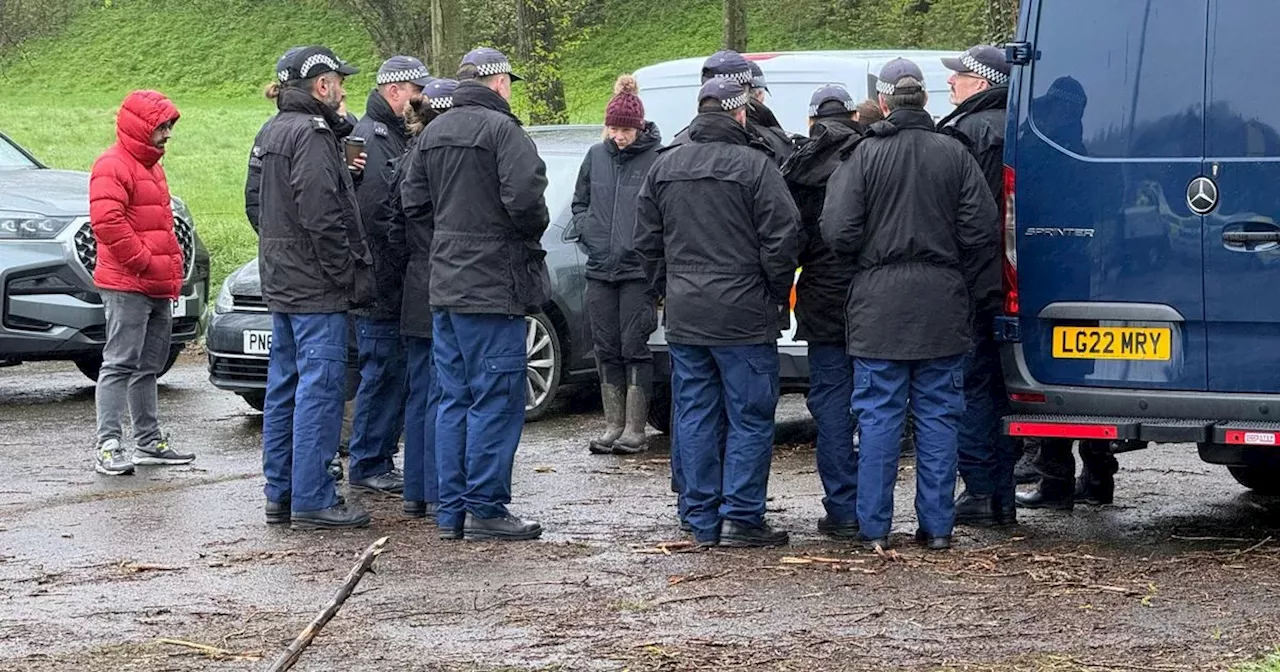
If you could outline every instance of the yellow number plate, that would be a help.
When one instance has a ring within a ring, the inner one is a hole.
[[[1053,334],[1053,357],[1071,359],[1152,360],[1166,361],[1171,359],[1172,334],[1169,328],[1074,327],[1055,327]]]

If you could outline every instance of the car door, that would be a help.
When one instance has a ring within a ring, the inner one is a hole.
[[[1206,388],[1202,218],[1191,211],[1185,198],[1187,186],[1200,175],[1204,152],[1204,88],[1208,0],[1153,0],[1117,3],[1112,0],[1042,0],[1031,20],[1035,58],[1020,107],[1026,111],[1018,125],[1014,169],[1017,225],[1016,254],[1023,352],[1033,378],[1047,384],[1201,390]]]
[[[1205,184],[1207,195],[1192,193],[1211,208],[1203,238],[1205,262],[1204,284],[1208,343],[1208,382],[1210,391],[1280,393],[1280,302],[1274,296],[1280,277],[1280,91],[1273,83],[1280,70],[1280,43],[1273,30],[1280,18],[1280,3],[1237,0],[1210,0],[1206,127],[1206,158],[1203,175],[1213,181]],[[1204,199],[1215,196],[1216,204]]]

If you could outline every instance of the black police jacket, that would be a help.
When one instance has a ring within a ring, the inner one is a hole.
[[[799,263],[801,269],[796,288],[797,338],[813,343],[845,343],[844,307],[853,275],[853,268],[830,249],[822,238],[819,224],[829,179],[841,162],[841,153],[862,137],[863,127],[847,118],[822,118],[810,128],[810,135],[784,165],[782,171],[800,212]]]
[[[411,226],[404,211],[401,192],[404,181],[411,168],[411,161],[416,155],[415,146],[421,135],[412,139],[404,155],[392,160],[390,183],[391,194],[388,239],[390,246],[403,252],[392,258],[398,265],[395,269],[401,279],[400,331],[402,335],[427,339],[433,338],[431,306],[429,302],[430,290],[430,254],[432,228],[422,226]]]
[[[934,131],[934,122],[925,110],[897,109],[884,121],[876,122],[831,177],[820,221],[823,239],[855,271],[846,306],[846,345],[850,355],[869,359],[918,360],[960,355],[971,348],[971,295],[979,272],[995,253],[998,237],[997,212],[978,165],[961,142]]]
[[[645,279],[644,267],[634,249],[637,213],[637,195],[661,148],[661,135],[656,125],[650,122],[633,143],[621,151],[610,139],[589,148],[580,169],[572,203],[573,225],[587,251],[586,278],[613,282]]]
[[[399,271],[403,266],[404,248],[390,245],[389,229],[392,216],[391,201],[391,162],[403,155],[409,141],[409,135],[402,118],[396,115],[387,101],[376,89],[369,94],[365,116],[355,126],[351,136],[365,139],[366,165],[363,178],[356,188],[357,201],[373,258],[376,296],[372,304],[358,312],[370,318],[380,320],[399,320],[401,311],[403,286],[403,277]]]
[[[267,125],[261,144],[262,163],[259,224],[259,264],[264,298],[270,311],[284,313],[324,313],[343,312],[373,300],[372,259],[367,249],[351,177],[332,126],[342,118],[303,89],[285,88],[277,100],[280,113]]]
[[[1003,154],[1006,129],[1008,86],[997,86],[975,95],[964,101],[949,115],[939,122],[939,130],[964,142],[980,166],[998,210],[1002,208],[1004,192],[1003,185]],[[975,309],[980,317],[979,328],[989,328],[991,316],[1001,309],[1003,294],[1000,254],[998,249],[997,254],[990,259],[990,263],[978,271],[978,286],[974,289]]]
[[[747,113],[747,131],[757,137],[770,149],[777,164],[782,165],[796,149],[796,141],[782,127],[770,108],[753,99],[748,102]]]
[[[262,142],[268,126],[275,116],[265,122],[256,135],[249,157],[246,176],[245,193],[245,210],[248,221],[256,234],[259,230],[260,196],[262,169]],[[331,128],[339,139],[345,138],[352,130],[356,121],[352,115],[348,115],[331,124]]]
[[[550,281],[540,240],[550,221],[543,194],[547,185],[545,166],[531,140],[502,97],[476,81],[464,81],[453,94],[454,108],[428,125],[416,147],[400,194],[409,227],[431,227],[430,305],[455,312],[523,315],[538,312],[549,299]]]
[[[661,151],[641,190],[636,249],[644,261],[647,275],[664,302],[667,341],[691,345],[737,345],[774,343],[789,320],[788,302],[797,260],[798,213],[780,173],[767,155],[752,148],[749,134],[731,116],[719,112],[698,114],[689,129],[689,142]]]

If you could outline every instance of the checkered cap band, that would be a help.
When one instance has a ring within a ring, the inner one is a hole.
[[[428,98],[428,104],[431,109],[440,110],[447,110],[453,108],[453,100],[452,96],[442,96],[440,97]]]
[[[878,80],[876,86],[877,92],[884,95],[893,95],[896,89],[894,84],[882,80]]]
[[[1051,97],[1083,107],[1087,104],[1087,100],[1082,96],[1078,94],[1058,88],[1050,88],[1047,94]]]
[[[502,61],[477,65],[477,76],[482,77],[490,76],[500,74],[508,74],[512,72],[512,67],[509,61]]]
[[[959,58],[960,62],[972,72],[986,79],[992,83],[999,85],[1008,83],[1010,79],[1009,75],[1002,73],[995,69],[982,63],[965,51]]]
[[[857,110],[857,104],[851,100],[839,101],[834,98],[830,98],[817,105],[813,105],[809,106],[808,111],[809,117],[816,117],[819,113],[819,108],[828,102],[841,102],[846,111],[853,112]]]
[[[720,74],[714,74],[712,78],[720,79],[724,79],[736,82],[745,86],[750,86],[753,79],[752,73],[749,70],[744,72]]]
[[[748,95],[745,93],[736,97],[720,101],[722,108],[726,111],[731,111],[739,108],[744,107],[748,104]]]
[[[424,78],[429,76],[427,68],[422,67],[417,68],[379,73],[376,78],[376,83],[380,85],[393,83],[408,82]]]
[[[299,74],[302,79],[307,79],[311,69],[321,64],[326,65],[333,71],[339,71],[340,64],[325,54],[314,54],[305,60],[299,69]]]
[[[281,83],[288,81],[289,77],[289,71],[286,69],[277,71],[277,77]]]

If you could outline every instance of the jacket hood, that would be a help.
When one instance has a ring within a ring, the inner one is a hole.
[[[381,93],[374,89],[369,94],[366,105],[366,115],[375,121],[385,124],[389,128],[396,129],[400,137],[408,137],[408,132],[403,118],[397,115],[391,107],[390,103],[383,97]]]
[[[348,136],[352,128],[350,122],[334,109],[317,99],[308,91],[295,87],[283,87],[277,100],[277,107],[282,112],[297,112],[309,115],[322,117],[339,138]]]
[[[998,85],[970,97],[957,106],[953,111],[937,123],[937,128],[944,128],[963,116],[987,110],[998,109],[1002,110],[1007,109],[1007,103],[1009,90],[1007,85]]]
[[[752,139],[749,133],[733,117],[721,112],[705,112],[697,115],[689,125],[689,136],[692,141],[700,143],[721,142],[746,146],[751,144]]]
[[[467,80],[460,83],[455,90],[452,97],[454,107],[477,106],[500,112],[510,117],[518,123],[523,123],[512,112],[508,101],[489,88],[474,80]]]
[[[176,121],[180,115],[175,105],[162,94],[156,91],[143,90],[130,93],[123,102],[117,115],[117,140],[122,147],[141,163],[148,167],[157,163],[164,154],[164,150],[151,144],[151,136],[158,127],[167,122]]]
[[[620,154],[627,159],[644,153],[661,144],[662,138],[659,130],[655,123],[647,122],[644,130],[640,131],[635,142],[620,151],[611,140],[605,140],[605,145],[610,154],[616,156]]]
[[[781,129],[781,125],[776,116],[769,107],[753,99],[748,102],[747,113],[748,119],[752,122],[760,126]]]
[[[786,162],[782,167],[782,172],[789,183],[809,187],[823,187],[840,163],[842,154],[852,141],[863,136],[859,125],[849,119],[819,119],[810,130],[810,136]]]

